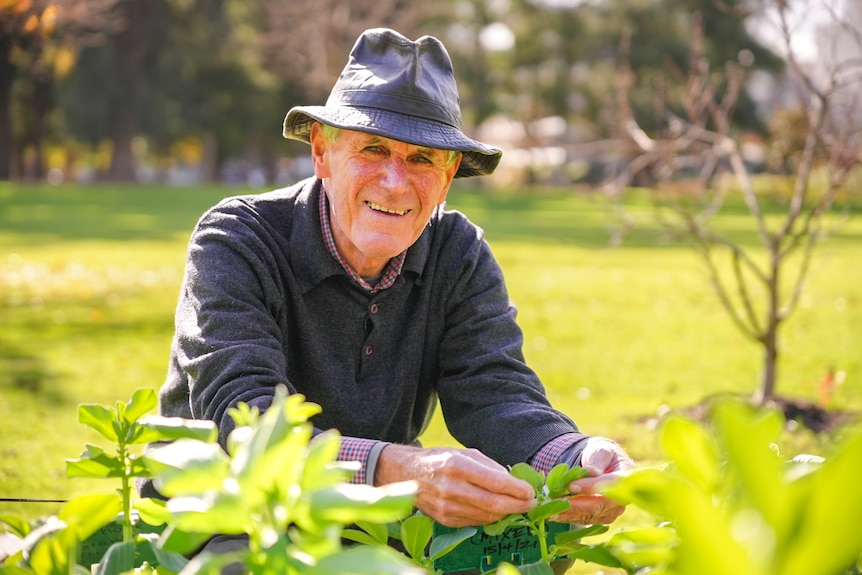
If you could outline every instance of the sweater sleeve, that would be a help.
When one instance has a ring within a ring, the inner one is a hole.
[[[480,230],[468,223],[449,233],[449,253],[450,269],[441,276],[451,278],[445,306],[446,325],[440,351],[441,378],[439,384],[439,398],[449,430],[457,440],[467,447],[475,447],[504,465],[528,461],[544,446],[556,437],[579,431],[573,421],[550,405],[538,376],[527,366],[522,351],[523,335],[516,321],[516,311],[509,299],[502,272]]]

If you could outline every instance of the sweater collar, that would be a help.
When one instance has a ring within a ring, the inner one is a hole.
[[[291,249],[291,258],[297,271],[296,276],[301,291],[305,293],[327,278],[336,275],[345,275],[343,268],[330,254],[326,247],[320,217],[320,196],[323,192],[322,180],[313,178],[298,184],[301,188],[297,195],[290,241]],[[406,271],[415,278],[416,283],[421,283],[421,276],[430,253],[430,247],[436,221],[442,212],[442,206],[437,209],[423,232],[417,240],[408,250],[400,275],[406,279]]]

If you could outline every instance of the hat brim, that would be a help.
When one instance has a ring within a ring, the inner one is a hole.
[[[456,150],[462,152],[462,161],[454,177],[466,177],[488,175],[494,172],[503,154],[501,150],[467,137],[459,129],[447,124],[413,116],[376,108],[349,106],[328,107],[324,106],[297,106],[290,110],[284,120],[283,134],[285,138],[309,142],[312,125],[317,121],[339,128],[365,132],[417,145],[446,150]]]

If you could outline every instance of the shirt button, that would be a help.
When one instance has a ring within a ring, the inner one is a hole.
[[[372,305],[371,303],[369,310],[371,314],[377,314],[379,310],[379,307],[377,303],[373,303]]]
[[[364,348],[364,352],[366,356],[368,356],[372,355],[374,350],[372,345],[368,345]]]

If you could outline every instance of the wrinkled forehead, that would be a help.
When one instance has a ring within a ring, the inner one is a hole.
[[[342,137],[354,144],[383,146],[394,149],[401,149],[405,151],[418,152],[428,156],[443,155],[448,155],[450,151],[437,148],[414,144],[400,140],[393,139],[385,136],[354,130],[341,129]]]

